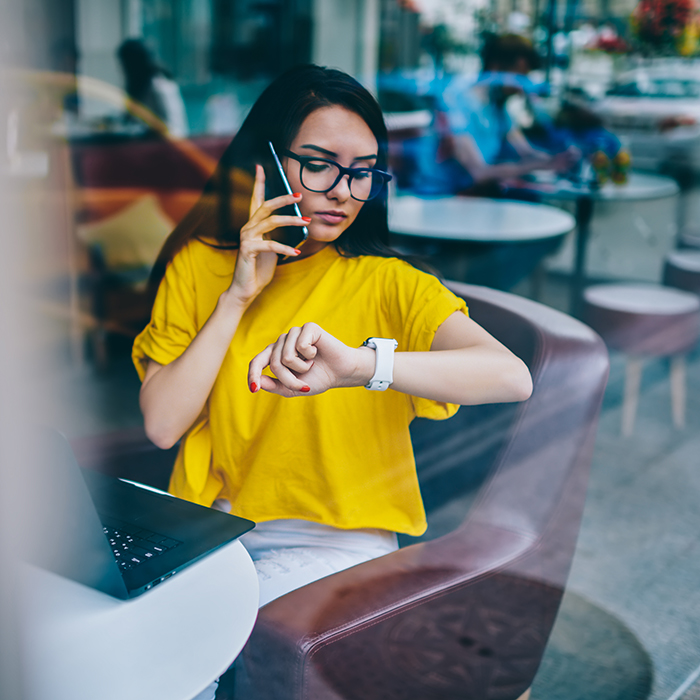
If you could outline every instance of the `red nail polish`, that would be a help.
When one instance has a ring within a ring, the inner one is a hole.
[[[302,392],[307,393],[310,391],[310,387],[308,386],[304,386],[299,390]]]
[[[301,217],[303,221],[307,222],[307,223],[312,221],[311,217],[309,217],[303,216],[305,217]]]
[[[300,197],[302,196],[301,193],[293,193],[293,196],[296,197]]]
[[[297,256],[298,255],[302,252],[298,249],[295,249],[294,252]]]
[[[258,389],[257,383],[253,382],[250,385],[250,389],[252,393],[256,393]]]

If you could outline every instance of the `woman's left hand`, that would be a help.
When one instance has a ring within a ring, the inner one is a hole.
[[[294,327],[279,337],[277,341],[268,346],[249,363],[248,384],[253,394],[260,389],[288,397],[320,394],[332,388],[362,386],[368,382],[374,371],[374,350],[365,347],[351,348],[328,333],[315,323],[307,323],[300,327]],[[275,377],[261,374],[269,366]]]

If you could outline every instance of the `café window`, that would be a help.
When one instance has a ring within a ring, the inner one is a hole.
[[[273,76],[294,65],[311,61],[312,0],[124,0],[124,23],[127,34],[143,36],[154,49],[164,64],[172,70],[176,78],[183,84],[204,84],[217,75],[240,80]]]

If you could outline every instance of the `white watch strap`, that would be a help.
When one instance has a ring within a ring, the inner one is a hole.
[[[398,345],[396,339],[370,337],[362,344],[375,350],[375,370],[374,374],[365,388],[372,390],[377,390],[384,391],[393,383],[394,352]]]

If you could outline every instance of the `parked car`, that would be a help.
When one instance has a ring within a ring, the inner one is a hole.
[[[675,66],[672,70],[670,66],[638,68],[619,75],[608,89],[604,97],[591,103],[590,108],[603,119],[605,126],[619,136],[632,155],[635,169],[654,170],[670,165],[690,167],[700,172],[700,66]]]

